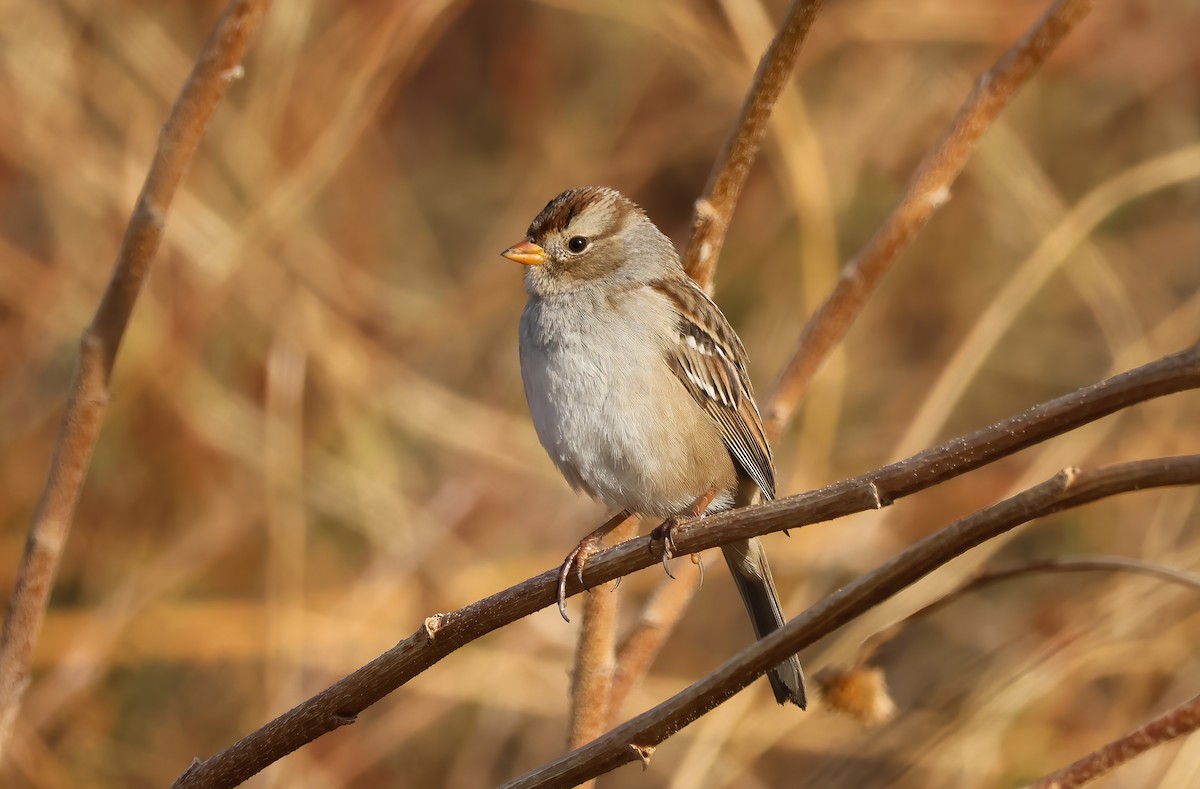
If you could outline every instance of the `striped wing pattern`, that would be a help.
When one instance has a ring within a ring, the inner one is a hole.
[[[667,360],[672,370],[693,397],[717,423],[726,446],[740,468],[762,491],[764,500],[773,499],[775,490],[774,471],[772,457],[746,368],[746,353],[742,344],[718,308],[699,287],[686,277],[654,281],[650,286],[666,297],[676,312],[678,333],[668,350]]]

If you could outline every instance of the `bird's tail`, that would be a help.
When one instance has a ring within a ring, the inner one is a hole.
[[[785,621],[762,543],[756,538],[750,540],[723,546],[723,553],[750,617],[757,637],[761,638],[782,627]],[[778,704],[791,702],[804,709],[808,706],[804,678],[798,655],[793,655],[767,673]]]

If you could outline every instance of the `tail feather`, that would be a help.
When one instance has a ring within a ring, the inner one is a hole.
[[[783,626],[785,621],[767,560],[760,539],[723,546],[723,554],[751,619],[756,636],[760,639]],[[804,710],[807,704],[804,676],[798,655],[793,655],[767,673],[778,704],[792,702]]]

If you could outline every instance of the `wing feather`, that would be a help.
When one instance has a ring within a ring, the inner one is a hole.
[[[667,361],[674,373],[696,401],[716,422],[728,451],[742,471],[760,488],[766,501],[774,498],[775,488],[773,461],[746,367],[746,355],[743,345],[715,304],[689,278],[657,280],[650,286],[666,297],[676,313],[678,334],[667,350]]]

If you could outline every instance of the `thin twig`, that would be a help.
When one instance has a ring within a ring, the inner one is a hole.
[[[714,165],[703,195],[696,201],[692,233],[684,258],[685,268],[691,277],[707,290],[711,290],[714,271],[738,199],[761,145],[773,107],[791,75],[801,46],[821,5],[820,0],[793,0],[778,31],[761,60],[739,117]]]
[[[689,554],[755,536],[827,520],[883,506],[1142,401],[1200,386],[1200,345],[1027,410],[1021,414],[867,474],[811,492],[706,518],[702,527],[681,529],[676,536],[677,553]],[[228,787],[237,785],[276,760],[328,732],[353,721],[359,713],[463,645],[555,602],[557,570],[551,570],[451,613],[429,617],[417,632],[363,667],[209,759],[196,763],[176,781],[175,787]],[[583,588],[573,576],[567,590],[572,595],[656,563],[644,540],[635,539],[596,554],[588,560]]]
[[[635,760],[647,761],[640,754],[650,751],[677,731],[728,699],[786,657],[836,630],[967,550],[1031,520],[1114,495],[1146,488],[1200,484],[1200,454],[1125,463],[1094,470],[1065,469],[1049,480],[958,521],[917,542],[885,564],[824,599],[774,633],[752,644],[711,674],[661,704],[614,729],[602,737],[505,785],[506,789],[573,786]]]
[[[1108,744],[1073,763],[1026,786],[1025,789],[1074,789],[1085,785],[1149,750],[1172,740],[1200,729],[1200,694],[1181,705],[1147,723],[1135,731]]]
[[[883,646],[893,640],[908,626],[941,610],[959,599],[996,583],[1029,575],[1047,573],[1102,572],[1129,572],[1147,575],[1200,591],[1200,577],[1147,561],[1130,557],[1098,555],[1081,555],[1026,562],[1006,567],[989,568],[980,567],[973,576],[956,588],[888,627],[875,633],[865,640],[859,649],[855,664],[860,667],[870,662]]]
[[[268,0],[234,0],[227,8],[206,43],[159,136],[158,146],[119,250],[110,282],[89,326],[82,332],[79,362],[59,432],[46,483],[33,518],[0,641],[0,755],[8,742],[29,677],[29,660],[40,633],[48,601],[108,401],[111,374],[123,335],[159,245],[172,199],[189,166],[208,123],[232,80],[240,76],[242,57],[269,4]]]
[[[808,323],[793,354],[774,383],[770,403],[763,415],[768,429],[776,434],[788,422],[811,378],[848,331],[866,301],[903,250],[950,196],[950,188],[961,171],[977,140],[1077,22],[1089,12],[1095,0],[1059,0],[977,81],[973,92],[959,110],[937,146],[924,159],[896,207],[866,245],[846,267],[834,290]]]

